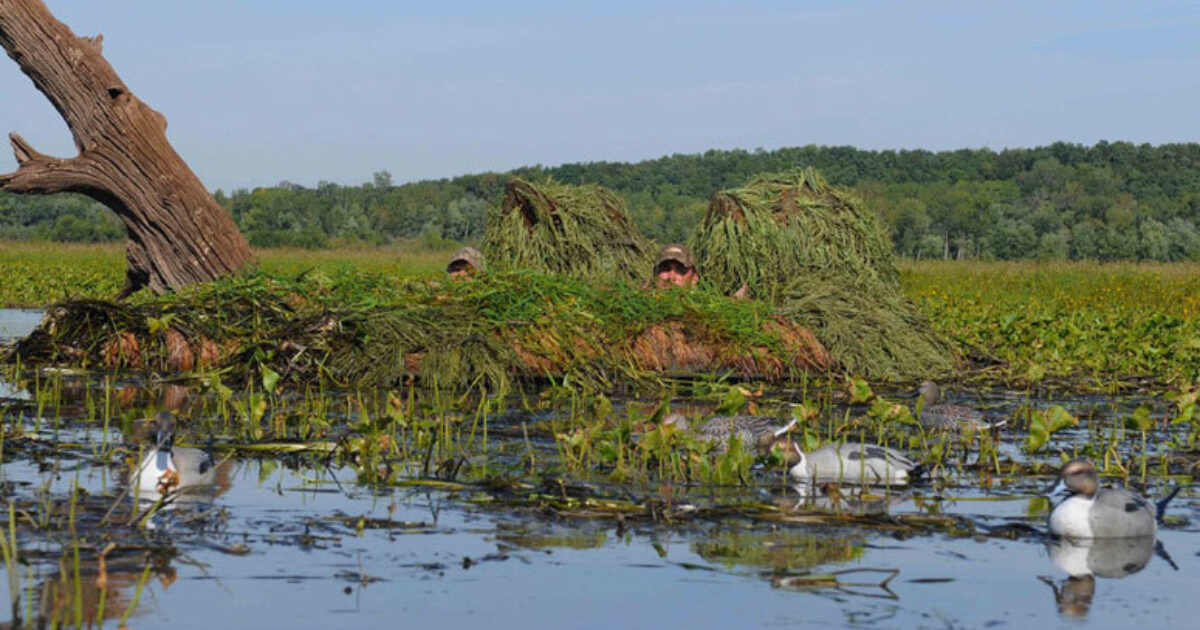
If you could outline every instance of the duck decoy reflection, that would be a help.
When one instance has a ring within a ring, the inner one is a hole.
[[[1046,575],[1038,578],[1052,587],[1059,612],[1068,617],[1084,617],[1089,612],[1096,586],[1096,578],[1123,578],[1136,573],[1145,568],[1156,551],[1156,540],[1153,536],[1079,539],[1062,538],[1048,542],[1047,549],[1054,565],[1069,576],[1058,583]]]

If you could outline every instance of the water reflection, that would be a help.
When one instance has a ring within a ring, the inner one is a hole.
[[[177,579],[176,569],[170,565],[170,552],[121,552],[115,544],[90,559],[81,560],[77,567],[65,557],[59,564],[58,569],[38,585],[35,597],[37,602],[36,619],[29,620],[39,627],[62,627],[73,626],[98,627],[106,620],[117,620],[126,616],[143,581],[154,580],[165,592]],[[21,627],[19,616],[13,620],[12,627]],[[140,609],[146,601],[138,599]]]
[[[1085,617],[1090,610],[1095,593],[1097,577],[1120,579],[1139,572],[1147,566],[1155,552],[1156,540],[1153,536],[1130,538],[1073,540],[1064,538],[1047,543],[1047,549],[1054,565],[1069,576],[1058,582],[1049,577],[1043,576],[1039,578],[1052,588],[1058,610],[1061,614],[1071,617]]]
[[[823,513],[857,515],[855,516],[887,514],[891,507],[904,501],[904,495],[891,493],[881,494],[866,488],[833,484],[810,485],[806,484],[799,484],[792,487],[796,495],[787,495],[776,501],[777,505],[790,511],[805,513],[819,512]]]
[[[807,569],[822,565],[846,563],[861,558],[866,538],[859,535],[841,534],[803,530],[781,530],[777,531],[733,530],[724,529],[711,532],[705,539],[690,543],[691,550],[709,562],[731,568],[737,565],[758,569],[765,569],[778,573]]]

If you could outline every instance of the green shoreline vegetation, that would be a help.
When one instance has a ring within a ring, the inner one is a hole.
[[[902,261],[898,265],[903,292],[954,347],[976,365],[966,375],[982,382],[1022,384],[1050,377],[1104,389],[1145,378],[1167,385],[1187,385],[1200,379],[1200,265],[1192,263]],[[106,299],[118,292],[124,271],[123,249],[117,245],[58,245],[0,242],[0,306],[42,308],[66,298]],[[327,251],[284,249],[258,249],[261,270],[267,274],[289,279],[314,270],[329,278],[364,273],[399,279],[441,277],[446,251],[382,247]],[[134,297],[134,305],[154,298],[146,294]]]

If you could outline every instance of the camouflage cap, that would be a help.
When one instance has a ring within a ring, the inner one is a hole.
[[[671,244],[662,248],[658,253],[655,264],[656,269],[665,262],[670,261],[675,261],[680,263],[686,268],[696,268],[694,256],[688,247],[678,244]]]
[[[484,271],[485,268],[483,255],[480,251],[473,247],[468,246],[457,250],[451,257],[447,266],[447,271],[450,271],[453,266],[459,262],[465,262],[478,271]]]

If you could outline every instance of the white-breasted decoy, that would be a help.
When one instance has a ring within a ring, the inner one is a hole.
[[[146,452],[131,478],[131,485],[135,487],[141,499],[155,499],[178,490],[214,485],[216,481],[215,464],[210,452],[197,448],[174,446],[175,418],[170,412],[162,411],[156,415],[153,425],[155,436],[155,445]]]
[[[769,451],[773,445],[786,443],[786,435],[796,424],[796,420],[784,421],[777,418],[765,416],[714,416],[706,421],[695,430],[696,437],[713,445],[713,452],[724,453],[727,449],[732,437],[736,435],[739,443],[743,449],[763,454]],[[686,418],[680,414],[672,413],[662,420],[665,426],[672,426],[680,430],[689,430],[689,424]]]
[[[1006,425],[1007,419],[991,420],[982,412],[973,408],[939,401],[941,396],[941,390],[934,381],[925,380],[915,392],[923,402],[918,422],[924,429],[933,431],[970,430],[985,430]]]
[[[1134,493],[1123,489],[1103,489],[1099,487],[1099,477],[1092,462],[1082,459],[1068,461],[1062,468],[1058,481],[1048,494],[1055,506],[1049,517],[1049,529],[1053,535],[1079,539],[1108,538],[1151,537],[1156,534],[1158,512],[1150,502]],[[1164,508],[1169,497],[1160,504]]]
[[[789,472],[790,478],[799,483],[835,482],[874,485],[904,485],[922,473],[923,466],[898,450],[885,447],[854,442],[846,442],[838,444],[828,444],[806,453],[793,441]]]

